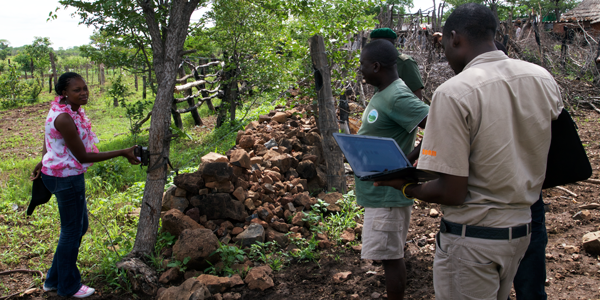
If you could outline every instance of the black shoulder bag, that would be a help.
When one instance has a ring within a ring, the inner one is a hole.
[[[588,179],[592,174],[592,168],[584,148],[578,135],[576,125],[567,110],[563,109],[557,120],[551,122],[552,135],[547,164],[546,177],[542,188],[544,189],[576,182]]]

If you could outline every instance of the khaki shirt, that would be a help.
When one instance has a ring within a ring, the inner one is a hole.
[[[463,224],[493,227],[516,226],[531,222],[530,207],[539,197],[544,179],[551,136],[551,121],[557,118],[563,106],[558,85],[546,70],[534,64],[509,58],[500,51],[492,51],[479,55],[468,64],[461,73],[441,85],[434,93],[418,165],[418,168],[457,176],[468,177],[468,192],[464,204],[459,206],[442,206],[445,218],[449,221]]]

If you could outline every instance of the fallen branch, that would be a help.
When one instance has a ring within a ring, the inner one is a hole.
[[[172,110],[172,112],[175,112],[180,114],[185,113],[186,113],[193,110],[194,109],[198,108],[206,101],[214,98],[219,97],[223,95],[222,91],[218,91],[218,92],[208,97],[203,98],[199,99],[196,105],[188,107],[189,108],[184,109]]]
[[[175,103],[180,103],[188,101],[189,99],[193,99],[200,96],[202,92],[205,92],[210,94],[212,93],[216,93],[219,91],[220,87],[220,84],[219,86],[212,90],[203,89],[199,89],[199,91],[195,94],[188,96],[184,98],[175,98]]]
[[[578,197],[576,196],[578,195],[573,192],[565,188],[560,186],[558,186],[554,187],[569,194],[574,197]]]
[[[596,184],[600,184],[600,179],[588,179],[584,181],[587,182]]]
[[[587,102],[587,104],[591,106],[596,112],[600,113],[600,110],[591,102]]]

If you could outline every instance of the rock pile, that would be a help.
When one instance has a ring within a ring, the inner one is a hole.
[[[326,185],[326,174],[322,152],[322,139],[317,130],[314,117],[302,118],[303,108],[284,111],[281,107],[267,115],[260,116],[259,121],[253,121],[237,134],[236,145],[224,155],[209,153],[203,157],[197,172],[177,175],[174,179],[174,185],[165,192],[162,203],[162,229],[179,238],[172,250],[173,257],[180,261],[190,257],[187,267],[202,270],[215,262],[217,255],[210,256],[218,247],[219,242],[226,244],[233,243],[245,246],[258,242],[276,241],[282,247],[288,243],[287,233],[295,237],[308,237],[310,224],[303,220],[305,214],[318,200],[308,192],[321,191]],[[251,273],[253,277],[249,279],[252,283],[246,282],[249,286],[264,289],[271,285],[270,272],[265,271],[260,274]],[[322,194],[317,197],[330,204],[327,210],[340,211],[337,201],[343,197],[340,193]]]

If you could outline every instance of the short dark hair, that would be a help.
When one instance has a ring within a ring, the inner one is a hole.
[[[366,58],[373,62],[379,62],[382,67],[388,68],[396,64],[397,58],[399,54],[393,44],[386,40],[382,39],[378,39],[370,42],[362,49],[363,53],[367,53]]]
[[[453,11],[446,21],[444,27],[443,34],[449,36],[453,30],[467,37],[471,41],[482,41],[492,39],[495,35],[497,28],[497,22],[496,18],[490,9],[486,6],[474,3],[469,3],[459,6]]]
[[[66,72],[60,76],[54,88],[56,93],[58,96],[62,96],[63,91],[68,87],[69,81],[73,78],[79,78],[83,79],[83,77],[77,73],[73,72]]]

